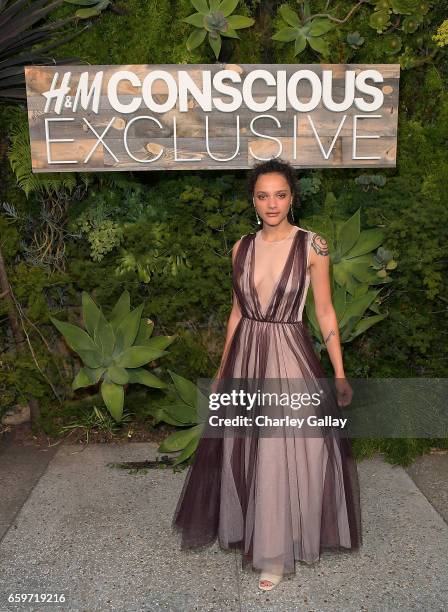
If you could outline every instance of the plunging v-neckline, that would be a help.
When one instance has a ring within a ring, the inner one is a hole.
[[[290,261],[294,251],[295,242],[302,228],[298,228],[295,233],[292,239],[288,254],[279,277],[274,285],[273,290],[264,310],[261,307],[258,291],[255,285],[254,273],[255,267],[255,240],[257,236],[257,233],[254,234],[250,264],[250,271],[249,278],[250,284],[254,297],[258,311],[262,317],[267,316],[272,303],[276,295],[279,286],[284,276],[286,271],[289,267]],[[276,241],[280,243],[284,241]]]

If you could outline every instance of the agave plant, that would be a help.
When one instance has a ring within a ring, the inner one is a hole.
[[[176,336],[161,336],[151,337],[154,325],[151,320],[142,318],[143,303],[131,311],[129,293],[124,291],[113,308],[109,321],[87,292],[82,292],[82,311],[84,328],[50,317],[52,322],[64,337],[67,343],[80,357],[84,364],[76,376],[72,384],[73,390],[98,384],[101,380],[101,395],[106,406],[113,418],[118,422],[122,420],[124,400],[124,386],[130,383],[138,383],[149,387],[164,388],[168,385],[142,366],[168,353],[164,349],[172,343]]]
[[[78,60],[75,58],[66,58],[58,60],[48,55],[54,48],[67,42],[82,31],[73,32],[61,38],[52,38],[55,32],[62,29],[72,18],[45,22],[41,25],[35,26],[46,18],[55,8],[63,4],[64,0],[32,0],[28,3],[21,0],[10,1],[0,0],[0,99],[16,102],[25,99],[25,89],[24,66],[33,64],[46,65],[56,65]],[[40,47],[39,43],[47,43]]]
[[[344,287],[336,287],[332,293],[332,299],[338,323],[341,343],[347,343],[352,341],[359,335],[363,333],[372,326],[387,317],[387,313],[378,313],[378,305],[374,302],[381,290],[368,290],[360,295],[350,296]],[[309,291],[306,304],[306,314],[309,322],[312,329],[312,333],[316,340],[316,348],[319,355],[326,346],[315,314],[314,301],[312,291]],[[369,316],[365,316],[369,308],[378,314]],[[368,288],[367,283],[364,287]]]
[[[168,370],[174,384],[169,386],[166,396],[166,402],[150,411],[156,424],[162,421],[182,428],[169,435],[160,445],[158,449],[159,452],[174,452],[181,451],[172,464],[173,466],[185,462],[192,456],[196,449],[204,427],[204,421],[201,417],[200,405],[205,406],[206,398],[195,384],[170,370]]]
[[[195,28],[188,38],[186,44],[188,50],[190,51],[201,45],[208,34],[208,40],[216,58],[218,58],[222,44],[222,36],[234,38],[240,38],[236,31],[253,25],[254,19],[245,16],[232,14],[238,4],[239,0],[197,0],[191,0],[193,7],[198,11],[182,20]]]
[[[349,294],[353,296],[366,293],[369,285],[377,285],[391,282],[392,278],[388,274],[388,270],[394,269],[396,265],[391,253],[379,248],[384,238],[382,230],[376,228],[360,231],[360,209],[358,209],[351,218],[336,229],[335,238],[330,237],[333,247],[331,256],[333,267],[333,277],[335,282],[346,289]],[[378,249],[375,258],[373,253],[374,249]]]
[[[333,23],[326,17],[312,17],[309,0],[304,0],[303,4],[303,16],[296,13],[289,5],[285,4],[281,5],[279,9],[279,13],[286,25],[272,36],[272,39],[281,42],[290,42],[294,41],[294,56],[304,51],[308,44],[311,48],[321,54],[328,54],[329,50],[329,45],[323,36],[333,29]]]
[[[393,258],[392,253],[380,246],[384,238],[383,232],[379,229],[360,230],[360,209],[358,209],[350,219],[337,225],[333,235],[327,236],[331,245],[330,254],[332,265],[332,299],[339,327],[341,342],[350,342],[373,325],[384,319],[388,313],[381,313],[377,302],[381,289],[371,289],[370,285],[378,285],[392,282],[389,272],[397,267],[397,263]],[[317,342],[318,353],[325,347],[319,325],[315,314],[313,294],[309,290],[306,303],[306,314]],[[375,315],[365,316],[368,310],[373,311]]]

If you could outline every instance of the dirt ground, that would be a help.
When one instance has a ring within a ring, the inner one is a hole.
[[[175,428],[163,423],[154,428],[148,429],[148,426],[140,423],[133,423],[123,426],[122,430],[113,434],[99,430],[91,430],[87,438],[86,431],[81,427],[69,431],[60,437],[54,438],[49,436],[43,432],[33,432],[30,422],[22,424],[11,426],[0,425],[0,444],[3,437],[7,434],[10,441],[19,446],[32,446],[40,448],[55,446],[67,441],[71,444],[104,443],[128,444],[134,442],[143,442],[148,441],[161,443]]]

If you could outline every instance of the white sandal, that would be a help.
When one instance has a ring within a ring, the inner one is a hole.
[[[265,591],[269,591],[273,589],[277,585],[281,582],[283,575],[272,574],[267,572],[261,572],[258,586],[261,590]],[[270,582],[271,584],[267,586],[263,586],[261,583],[263,582]]]

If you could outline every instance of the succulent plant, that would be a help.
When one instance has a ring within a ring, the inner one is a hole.
[[[191,51],[203,43],[203,42],[208,35],[208,41],[217,59],[222,45],[222,36],[233,38],[240,38],[235,30],[250,27],[255,22],[254,19],[240,15],[232,15],[239,1],[240,0],[197,0],[190,0],[197,12],[183,19],[183,21],[195,27],[193,31],[189,36],[186,43],[187,48]]]
[[[346,39],[348,44],[355,49],[361,46],[364,42],[365,38],[359,35],[361,34],[357,31],[346,34],[348,35]]]
[[[379,248],[384,238],[383,230],[374,228],[360,231],[360,208],[347,221],[340,226],[333,241],[333,251],[331,255],[333,267],[333,276],[336,283],[340,286],[344,286],[349,294],[354,295],[367,291],[368,285],[373,285],[390,282],[392,279],[386,275],[377,273],[374,268],[374,264],[380,262],[385,253],[381,253],[376,263],[373,254],[373,250]]]
[[[354,297],[349,295],[344,287],[336,287],[333,292],[332,297],[333,304],[336,314],[340,336],[341,343],[347,343],[352,341],[358,336],[363,333],[372,326],[387,317],[387,313],[379,313],[376,301],[380,290],[367,291],[366,293]],[[326,346],[315,314],[313,294],[309,291],[309,298],[306,303],[306,314],[311,327],[313,335],[316,340],[315,345],[319,355]],[[369,309],[378,313],[369,316],[365,316]]]
[[[393,258],[392,252],[387,250],[380,246],[377,251],[373,257],[372,267],[377,270],[377,275],[381,278],[385,278],[387,275],[389,270],[392,270],[396,268],[398,264]]]
[[[388,10],[388,12],[391,8],[390,0],[375,0],[371,3],[375,4],[375,11]]]
[[[280,5],[279,12],[286,25],[272,36],[272,39],[281,42],[290,42],[294,41],[294,56],[299,54],[306,48],[307,44],[314,50],[321,54],[327,54],[329,50],[328,42],[324,39],[324,35],[328,33],[334,27],[330,19],[317,17],[310,19],[310,11],[309,2],[304,0],[304,18],[302,19],[288,4]]]
[[[390,9],[383,9],[381,10],[376,10],[370,15],[369,22],[370,27],[374,28],[378,33],[382,33],[390,24]]]
[[[411,15],[413,16],[406,17],[403,21],[401,29],[407,34],[415,32],[419,26],[422,21],[422,16],[416,17],[415,15]]]
[[[107,408],[114,419],[119,423],[123,414],[124,386],[130,383],[138,383],[149,387],[164,388],[168,385],[142,366],[168,353],[164,349],[174,341],[175,336],[161,336],[151,337],[154,325],[150,319],[142,319],[143,304],[130,311],[130,294],[124,290],[113,309],[109,321],[87,292],[82,292],[82,313],[85,330],[75,325],[50,317],[52,322],[64,337],[69,347],[78,353],[84,364],[76,376],[72,384],[73,390],[98,384],[101,380],[101,394]]]
[[[194,453],[198,445],[206,420],[201,418],[200,405],[205,406],[207,399],[194,383],[168,369],[174,384],[169,386],[167,392],[167,405],[159,405],[156,409],[151,411],[155,424],[161,421],[183,428],[174,432],[164,439],[158,448],[158,452],[174,452],[181,451],[172,465],[176,465],[187,461]]]
[[[379,285],[392,282],[388,272],[396,268],[397,264],[391,253],[380,246],[384,238],[383,232],[376,228],[360,231],[360,208],[346,222],[338,224],[333,236],[328,236],[333,246],[330,252],[332,267],[332,299],[339,326],[341,342],[349,342],[372,326],[386,317],[388,313],[381,313],[379,309],[380,300],[379,295],[381,288],[372,290],[371,285]],[[315,313],[312,291],[309,290],[306,303],[306,314],[316,341],[318,353],[324,349],[325,345]],[[373,311],[375,315],[365,316],[368,310]]]
[[[411,14],[418,10],[418,4],[419,4],[418,0],[390,0],[390,4],[392,9],[395,14]]]
[[[369,19],[369,25],[381,34],[391,24],[390,19],[391,14],[402,15],[408,16],[402,21],[401,29],[406,33],[413,33],[418,27],[423,20],[423,16],[428,12],[429,8],[428,2],[416,0],[377,0],[372,2],[375,4],[375,8]],[[387,52],[392,53],[401,50],[401,40],[397,37],[392,37],[399,39],[394,42],[389,41]]]
[[[382,187],[386,184],[386,176],[379,174],[371,175],[363,174],[355,179],[355,183],[362,186],[364,191],[368,191],[370,185],[375,189]]]
[[[399,35],[388,35],[384,38],[385,48],[385,52],[389,54],[393,54],[397,53],[401,50],[402,46],[402,41]]]

